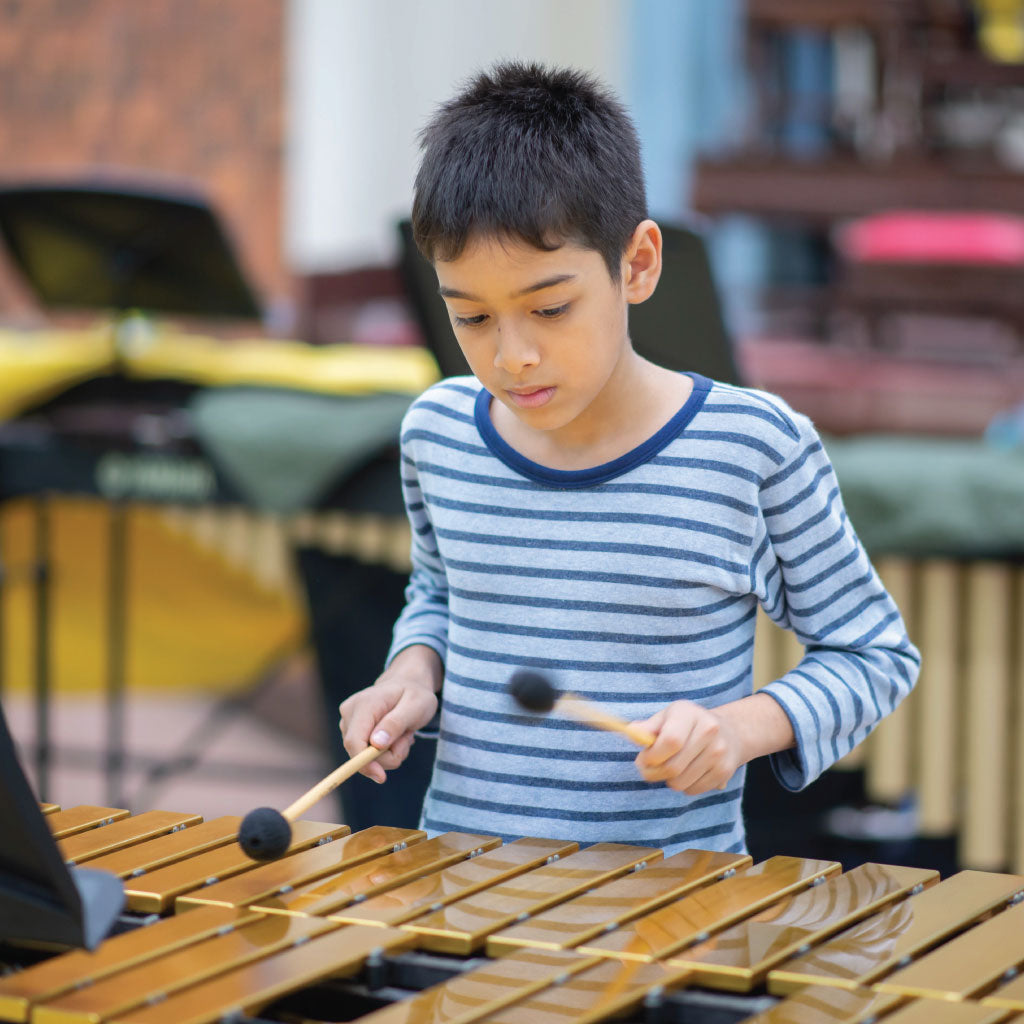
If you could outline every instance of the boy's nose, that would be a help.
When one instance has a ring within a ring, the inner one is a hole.
[[[539,363],[539,353],[528,335],[512,331],[506,327],[498,330],[494,366],[511,374],[517,374]]]

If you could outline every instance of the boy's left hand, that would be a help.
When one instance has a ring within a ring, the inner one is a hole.
[[[689,701],[682,700],[670,704],[647,720],[634,723],[655,735],[656,741],[638,755],[634,763],[647,782],[663,782],[670,788],[692,796],[724,788],[737,769],[745,762],[741,737],[730,717]]]

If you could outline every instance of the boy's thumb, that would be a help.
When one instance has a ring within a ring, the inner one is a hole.
[[[370,743],[379,749],[387,749],[391,744],[393,737],[393,728],[389,726],[387,719],[384,719],[370,736]]]
[[[400,708],[394,708],[379,721],[369,737],[369,742],[379,749],[387,749],[397,740],[411,729],[411,724],[405,720],[407,716],[402,714]]]
[[[380,719],[374,727],[369,737],[369,742],[379,749],[386,749],[407,734],[412,733],[430,719],[436,705],[436,700],[431,693],[429,702],[418,693],[404,692],[400,698]]]

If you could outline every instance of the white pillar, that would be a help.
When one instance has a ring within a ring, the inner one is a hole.
[[[395,251],[395,221],[409,212],[418,153],[417,134],[438,103],[450,97],[467,77],[497,60],[510,58],[573,66],[592,72],[623,97],[628,55],[625,37],[629,0],[376,0],[290,0],[287,15],[285,201],[286,256],[293,271],[304,273],[392,261]]]

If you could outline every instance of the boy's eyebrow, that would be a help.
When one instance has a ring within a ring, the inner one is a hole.
[[[544,279],[528,286],[515,293],[510,297],[517,298],[575,279],[576,275],[567,273]],[[441,286],[438,293],[443,297],[461,299],[469,301],[479,301],[476,297],[456,289]]]

